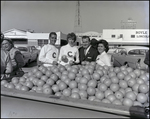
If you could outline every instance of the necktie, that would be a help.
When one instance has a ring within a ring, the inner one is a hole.
[[[84,53],[86,56],[86,49],[84,49]]]

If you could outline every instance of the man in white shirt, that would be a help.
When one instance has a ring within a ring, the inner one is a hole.
[[[64,46],[61,47],[59,57],[59,61],[58,62],[62,65],[70,64],[71,65],[80,63],[79,62],[79,54],[78,49],[75,45],[74,47],[74,44],[76,40],[76,35],[73,33],[69,33],[67,36],[67,38],[68,44]]]
[[[56,49],[55,45],[57,38],[57,34],[55,32],[51,32],[49,35],[50,44],[47,44],[43,46],[40,52],[39,57],[39,61],[46,67],[53,66],[51,65],[56,65],[57,64],[58,54],[59,53],[57,47]]]

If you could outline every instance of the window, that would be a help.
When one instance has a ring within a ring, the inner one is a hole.
[[[46,44],[48,44],[48,40],[38,40],[38,46],[42,46],[41,47]]]
[[[96,36],[91,36],[94,37],[98,37]]]
[[[132,55],[140,55],[140,50],[139,49],[135,49],[135,50],[128,51],[130,52],[127,54]]]
[[[114,53],[123,54],[121,53],[127,54],[127,53],[126,49],[122,48],[119,48],[115,50]]]
[[[44,40],[44,44],[48,44],[48,40]]]
[[[115,38],[115,35],[110,36],[113,38]]]
[[[17,48],[21,51],[27,51],[29,50],[25,47],[19,47]]]
[[[123,34],[120,34],[120,38],[123,38]]]
[[[131,38],[135,38],[135,35],[131,35]]]

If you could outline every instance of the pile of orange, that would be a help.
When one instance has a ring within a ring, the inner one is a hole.
[[[1,85],[2,85],[7,88],[11,89],[15,89],[23,91],[28,91],[32,92],[48,94],[48,95],[65,96],[71,97],[73,98],[87,100],[113,104],[118,105],[133,106],[137,105],[141,106],[145,106],[149,105],[149,73],[145,72],[142,70],[137,69],[133,69],[130,67],[120,66],[122,67],[115,67],[101,66],[97,64],[94,62],[82,62],[82,64],[80,65],[76,65],[72,66],[68,65],[64,66],[60,65],[56,66],[52,66],[47,68],[43,66],[38,67],[33,69],[29,72],[23,75],[22,77],[18,78],[16,77],[12,78],[11,82],[7,82],[6,80],[1,81]]]

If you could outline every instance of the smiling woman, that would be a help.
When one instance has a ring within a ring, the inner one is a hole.
[[[96,59],[96,63],[102,66],[108,65],[106,66],[111,66],[111,58],[107,53],[109,49],[109,45],[107,41],[102,39],[102,41],[101,39],[98,43],[98,49],[97,47],[99,54]]]

